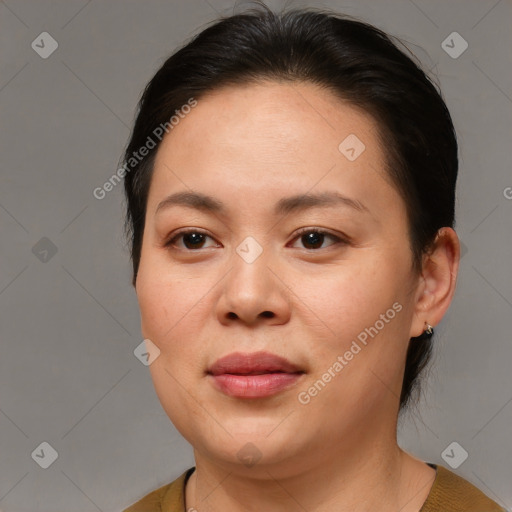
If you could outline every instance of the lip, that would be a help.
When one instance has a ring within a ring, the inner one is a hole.
[[[229,396],[241,398],[259,398],[271,396],[290,387],[298,381],[305,372],[291,362],[284,358],[268,352],[258,352],[245,354],[236,352],[219,359],[207,370],[208,377],[212,380],[213,385],[220,391]]]

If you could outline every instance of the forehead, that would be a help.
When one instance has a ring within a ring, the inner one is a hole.
[[[192,147],[197,157],[204,156],[208,144],[208,154],[211,158],[222,152],[225,159],[229,150],[233,158],[237,156],[237,150],[243,151],[243,156],[253,155],[258,163],[267,156],[282,157],[277,163],[284,163],[306,157],[308,153],[320,153],[335,160],[339,155],[338,145],[350,134],[356,135],[375,156],[379,156],[377,125],[370,115],[340,99],[327,89],[308,83],[281,83],[267,82],[259,84],[250,84],[226,87],[214,91],[200,98],[196,107],[182,119],[165,138],[161,146],[162,153],[174,138],[173,151],[178,157],[180,150],[187,151]],[[212,154],[211,145],[217,146],[219,150]]]
[[[171,189],[195,189],[213,195],[244,190],[254,196],[282,195],[283,190],[290,194],[313,190],[334,190],[347,195],[361,194],[364,188],[367,194],[377,187],[382,190],[388,185],[384,155],[381,148],[377,124],[370,115],[341,100],[330,91],[310,83],[280,83],[269,82],[221,88],[198,99],[197,104],[162,141],[156,157],[149,204],[158,200]]]

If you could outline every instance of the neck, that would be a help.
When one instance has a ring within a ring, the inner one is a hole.
[[[374,439],[362,449],[361,438],[338,450],[330,442],[320,457],[310,458],[302,453],[300,460],[312,460],[317,463],[306,466],[295,459],[292,464],[256,464],[252,469],[233,465],[216,464],[195,452],[196,468],[186,485],[186,510],[196,510],[200,512],[229,510],[235,512],[259,511],[280,512],[293,510],[354,512],[377,510],[381,512],[418,512],[427,497],[435,476],[435,471],[419,460],[402,451],[396,443],[396,439],[377,444]]]

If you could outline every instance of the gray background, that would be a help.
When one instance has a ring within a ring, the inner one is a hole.
[[[128,135],[140,91],[168,54],[219,14],[230,14],[233,1],[213,0],[162,1],[0,0],[1,73],[0,78],[0,113],[2,122],[0,208],[1,235],[0,258],[0,511],[118,511],[153,489],[170,481],[193,464],[192,450],[172,426],[155,396],[148,369],[132,353],[141,341],[138,312],[122,230],[122,184],[99,201],[91,193],[114,173]],[[437,330],[437,349],[421,405],[403,417],[398,437],[402,446],[424,460],[449,466],[440,454],[455,440],[468,452],[468,458],[456,471],[505,506],[512,507],[512,462],[511,437],[512,405],[510,323],[512,303],[510,214],[512,189],[510,137],[512,120],[511,1],[386,0],[378,1],[287,2],[291,6],[329,7],[362,18],[408,41],[426,67],[437,74],[458,131],[461,152],[457,228],[464,245],[458,289],[451,310]],[[468,42],[468,49],[455,60],[442,49],[442,42],[455,30]],[[31,453],[45,440],[59,453],[51,467],[42,469]],[[60,46],[45,60],[30,45],[45,30]],[[282,2],[268,2],[274,9],[284,6]]]

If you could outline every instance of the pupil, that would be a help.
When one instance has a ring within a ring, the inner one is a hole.
[[[304,245],[312,245],[316,248],[321,246],[323,242],[323,239],[324,235],[320,233],[314,232],[310,232],[302,237]]]
[[[184,236],[184,242],[186,246],[190,245],[195,246],[202,244],[204,240],[202,239],[203,235],[200,233],[189,233],[185,235]]]

